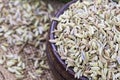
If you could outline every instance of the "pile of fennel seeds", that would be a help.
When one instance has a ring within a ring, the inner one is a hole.
[[[69,67],[73,67],[72,68],[75,73],[75,77],[78,78],[83,75],[93,80],[120,80],[120,3],[109,2],[108,0],[97,0],[92,2],[88,2],[86,1],[80,2],[79,0],[75,3],[71,4],[67,10],[61,15],[56,19],[54,19],[58,21],[58,25],[57,25],[55,30],[53,31],[55,39],[50,39],[49,41],[57,46],[57,51],[59,55],[60,55],[62,60],[65,60],[65,64],[67,65],[67,70]]]
[[[25,79],[25,80],[30,78],[33,79],[38,79],[42,80],[43,74],[46,75],[49,70],[49,68],[46,61],[46,55],[45,51],[46,47],[45,41],[46,43],[46,37],[49,26],[50,19],[51,15],[51,13],[53,10],[52,6],[50,4],[46,4],[42,1],[44,0],[34,0],[36,1],[30,0],[26,1],[18,0],[0,0],[0,64],[6,68],[9,72],[13,73],[16,77],[16,78],[21,80]],[[48,78],[45,75],[46,79]],[[43,79],[45,79],[44,77]]]

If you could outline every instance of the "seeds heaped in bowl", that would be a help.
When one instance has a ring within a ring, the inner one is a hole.
[[[109,2],[106,0],[105,1],[99,0],[100,1],[92,2],[82,2],[78,1],[75,3],[71,4],[67,10],[61,15],[56,19],[54,19],[58,21],[58,23],[55,30],[53,31],[54,37],[56,39],[52,39],[48,40],[52,43],[54,43],[57,48],[58,49],[56,49],[62,60],[64,60],[67,67],[66,69],[72,68],[72,69],[75,73],[75,77],[79,79],[79,77],[83,75],[93,79],[94,80],[120,80],[120,4],[115,3],[113,2]]]

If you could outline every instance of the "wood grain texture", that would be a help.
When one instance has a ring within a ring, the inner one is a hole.
[[[4,67],[0,65],[0,80],[16,80],[15,76],[6,70]]]

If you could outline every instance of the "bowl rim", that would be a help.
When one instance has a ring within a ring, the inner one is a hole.
[[[49,40],[48,41],[52,49],[53,53],[60,63],[61,63],[65,70],[67,66],[66,66],[65,62],[60,58],[60,55],[57,53],[57,50],[56,47],[54,43],[49,42]],[[57,17],[58,18],[61,14],[63,14],[65,10],[67,10],[69,6],[71,5],[72,3],[74,3],[79,0],[73,0],[64,5],[60,10],[58,10],[58,12],[56,14],[55,17]],[[56,39],[54,38],[54,34],[51,32],[54,31],[54,30],[58,22],[56,20],[52,20],[52,22],[50,26],[50,30],[49,30],[49,39]],[[69,68],[66,71],[73,76],[75,75],[75,72],[72,69]],[[85,76],[81,76],[80,79],[77,80],[81,80],[81,78],[85,77]],[[82,0],[80,0],[82,2]],[[86,80],[85,78],[84,80]],[[83,79],[82,79],[83,80]]]

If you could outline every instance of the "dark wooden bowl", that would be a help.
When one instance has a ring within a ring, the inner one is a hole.
[[[68,69],[66,72],[66,66],[65,62],[61,59],[59,54],[56,52],[56,48],[55,44],[49,42],[49,39],[54,39],[54,34],[52,32],[55,28],[56,27],[58,22],[53,20],[51,24],[51,25],[48,36],[47,43],[47,51],[46,49],[47,53],[47,56],[49,64],[50,67],[54,76],[55,80],[88,80],[88,78],[83,76],[82,76],[78,79],[75,78],[74,75],[75,74],[73,70],[72,69]],[[74,0],[68,3],[60,9],[56,15],[56,17],[59,17],[69,6],[70,5],[78,0]]]

